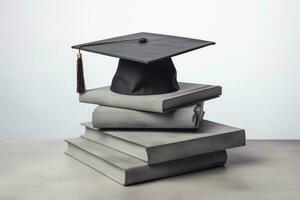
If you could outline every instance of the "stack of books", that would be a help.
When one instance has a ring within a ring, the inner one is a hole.
[[[173,176],[199,170],[222,166],[226,163],[227,158],[226,149],[243,146],[245,145],[245,130],[203,119],[204,112],[203,107],[204,101],[221,96],[222,89],[220,86],[186,83],[179,83],[180,89],[175,92],[153,95],[125,95],[112,92],[109,87],[105,87],[89,90],[79,96],[80,102],[98,104],[92,115],[92,122],[83,123],[85,130],[84,134],[77,138],[66,139],[68,146],[66,153],[75,159],[123,185],[129,185],[156,179]]]

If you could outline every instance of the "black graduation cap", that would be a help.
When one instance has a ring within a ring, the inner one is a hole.
[[[77,93],[85,93],[85,88],[82,65],[82,56],[80,50],[96,53],[119,58],[118,67],[111,84],[111,91],[122,94],[131,95],[146,95],[167,93],[177,91],[179,87],[177,80],[177,76],[175,67],[172,61],[171,57],[210,45],[216,44],[213,42],[188,38],[166,35],[142,32],[133,34],[87,43],[72,46],[72,48],[79,49],[77,64]]]

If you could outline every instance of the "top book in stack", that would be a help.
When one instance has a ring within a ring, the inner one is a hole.
[[[157,34],[141,32],[124,36],[77,45],[71,48],[79,49],[77,63],[77,91],[80,95],[80,102],[91,103],[137,110],[156,112],[165,112],[196,103],[197,102],[217,97],[221,95],[221,86],[186,83],[177,83],[177,73],[171,57],[187,52],[207,46],[215,44],[214,42],[181,37]],[[90,90],[86,90],[84,81],[81,50],[120,58],[117,70],[114,76],[110,87],[106,87]]]
[[[203,84],[185,83],[179,82],[180,89],[174,92],[164,94],[148,95],[124,95],[116,93],[111,91],[109,86],[105,87],[88,90],[84,93],[79,95],[79,101],[85,103],[98,104],[106,106],[116,107],[143,111],[156,112],[161,113],[173,110],[196,103],[202,101],[217,97],[221,95],[222,88],[220,86],[204,85]]]

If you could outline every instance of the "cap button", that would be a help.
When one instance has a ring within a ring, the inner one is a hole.
[[[143,37],[139,39],[139,43],[147,43],[148,41],[148,39]]]

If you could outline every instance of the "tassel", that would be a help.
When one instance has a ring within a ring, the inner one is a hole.
[[[80,50],[77,55],[77,93],[81,94],[85,92],[85,85],[83,69],[82,56],[80,52]]]

